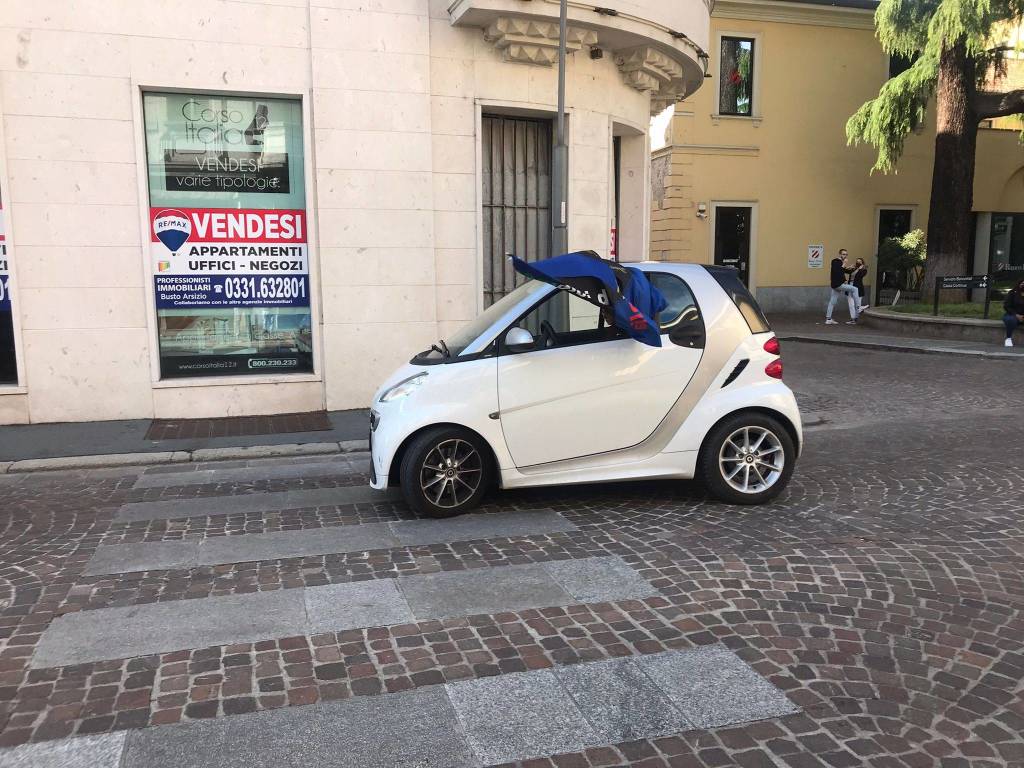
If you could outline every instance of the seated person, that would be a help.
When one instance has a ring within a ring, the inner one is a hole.
[[[1004,302],[1005,313],[1003,320],[1006,332],[1005,347],[1014,347],[1012,336],[1015,330],[1024,323],[1024,280],[1022,280],[1010,290]]]

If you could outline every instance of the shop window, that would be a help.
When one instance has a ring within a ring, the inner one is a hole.
[[[754,116],[753,109],[755,53],[755,40],[750,38],[730,37],[722,36],[721,43],[719,94],[719,111],[721,115]]]
[[[0,200],[0,385],[8,385],[17,384],[17,374],[11,293],[12,287],[9,276],[8,254],[2,200]]]
[[[247,96],[145,93],[144,109],[150,204],[150,245],[156,304],[161,378],[312,372],[313,364],[301,101]]]
[[[1004,213],[993,213],[991,217],[989,272],[993,277],[996,289],[1001,292],[1010,288],[1024,278],[1024,214]]]

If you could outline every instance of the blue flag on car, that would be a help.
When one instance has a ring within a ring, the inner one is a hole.
[[[667,305],[666,298],[650,283],[643,271],[603,259],[593,251],[581,251],[529,263],[511,256],[515,270],[529,277],[554,285],[598,306],[608,306],[612,309],[615,325],[636,340],[654,347],[661,347],[661,339],[657,316]]]

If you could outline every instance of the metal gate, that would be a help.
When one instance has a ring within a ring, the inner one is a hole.
[[[484,115],[482,122],[483,278],[484,305],[489,306],[513,289],[523,278],[518,279],[506,257],[509,252],[530,262],[550,255],[550,218],[552,129],[550,121],[489,115]]]

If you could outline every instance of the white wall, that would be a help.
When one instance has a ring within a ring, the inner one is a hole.
[[[24,361],[21,389],[0,389],[0,422],[203,416],[362,407],[389,370],[473,316],[481,305],[477,125],[482,111],[523,110],[554,114],[557,70],[504,61],[478,28],[450,26],[446,0],[214,0],[192,7],[167,0],[34,0],[4,3],[0,12],[0,177],[5,177],[8,243],[16,270],[14,297]],[[310,214],[313,294],[319,296],[317,375],[192,382],[159,382],[148,258],[148,220],[139,90],[146,88],[298,95],[306,101],[307,206]],[[570,144],[570,246],[607,252],[611,211],[611,134],[615,122],[646,130],[650,96],[626,85],[611,56],[592,61],[585,50],[571,57],[568,69]]]

